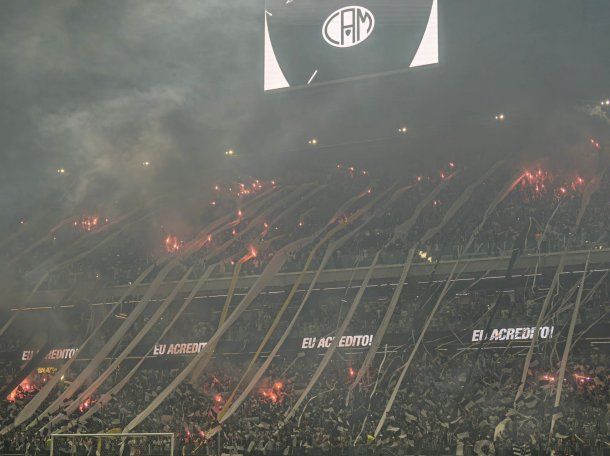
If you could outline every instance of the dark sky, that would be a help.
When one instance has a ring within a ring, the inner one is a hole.
[[[124,195],[160,193],[175,186],[194,187],[226,173],[278,174],[306,163],[320,170],[338,160],[352,160],[394,171],[435,155],[467,160],[479,155],[548,154],[559,148],[577,148],[590,134],[603,135],[604,120],[586,114],[600,99],[610,96],[610,1],[602,0],[440,0],[440,65],[399,75],[283,93],[262,93],[262,0],[134,0],[114,1],[3,1],[0,10],[0,123],[2,166],[0,173],[0,208],[23,207],[56,191],[65,196],[67,204],[78,204],[92,194],[118,199]],[[353,146],[307,149],[307,139],[317,137],[321,146],[349,143]],[[500,128],[492,122],[494,113],[506,112],[508,121]],[[409,137],[396,138],[396,127],[408,125]],[[237,150],[238,156],[228,160],[223,154],[228,147]],[[66,175],[58,177],[57,168],[66,168]]]

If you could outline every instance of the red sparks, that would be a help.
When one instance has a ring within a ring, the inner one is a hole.
[[[277,391],[281,391],[282,390],[284,386],[283,382],[279,381],[276,381],[273,386],[273,389]]]
[[[80,224],[81,227],[84,231],[89,232],[93,231],[98,225],[99,219],[100,218],[96,215],[97,216],[86,216],[81,219]],[[75,226],[77,225],[77,222],[74,222]]]
[[[551,182],[552,178],[549,173],[548,173],[539,169],[535,172],[527,171],[523,174],[525,178],[521,181],[522,191],[527,192],[525,198],[528,199],[537,199],[541,197],[546,189],[548,183]]]
[[[165,250],[169,253],[174,253],[178,252],[181,248],[182,247],[182,243],[177,237],[172,235],[168,235],[165,239]]]
[[[592,380],[592,378],[585,375],[578,374],[574,374],[575,379],[581,383],[584,383]]]
[[[218,403],[222,403],[223,401],[222,395],[220,394],[216,394],[214,397],[214,401]]]
[[[573,180],[573,181],[571,184],[571,188],[576,191],[577,191],[583,186],[585,182],[584,179],[578,176]]]
[[[566,195],[567,191],[568,190],[564,187],[560,187],[557,191],[556,195],[560,198],[561,197],[565,195]]]
[[[355,372],[353,368],[351,367],[349,368],[348,369],[348,373],[350,378],[353,378],[355,376]]]

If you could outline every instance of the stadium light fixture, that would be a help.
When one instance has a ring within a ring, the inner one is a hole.
[[[398,129],[398,132],[402,134],[406,134],[408,130],[407,127],[403,126]]]
[[[142,161],[142,166],[146,167],[150,166],[150,162],[148,161],[144,161],[143,163]]]
[[[318,142],[316,138],[313,138],[308,141],[308,144],[313,146],[317,145]]]
[[[495,117],[494,117],[496,121],[504,121],[505,119],[505,114],[503,113],[500,113],[496,114]]]
[[[61,175],[65,174],[65,172],[66,172],[64,168],[58,168],[57,171],[57,173]]]
[[[225,155],[228,156],[232,156],[234,155],[234,151],[233,149],[229,149],[225,151]]]

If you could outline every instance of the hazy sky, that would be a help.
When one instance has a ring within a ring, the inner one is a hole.
[[[88,192],[132,192],[198,182],[232,169],[257,174],[271,167],[275,172],[315,153],[319,163],[347,158],[391,161],[426,156],[428,150],[449,150],[456,157],[497,146],[499,150],[544,149],[549,142],[577,143],[593,129],[576,109],[610,95],[610,3],[606,0],[440,0],[441,65],[411,73],[367,81],[279,94],[262,94],[262,36],[263,0],[219,0],[27,1],[7,0],[0,5],[0,126],[2,166],[0,208],[25,202],[58,188],[57,168],[65,168],[70,179],[69,202],[78,203]],[[306,140],[314,135],[323,144],[357,142],[390,136],[404,123],[414,132],[411,139],[308,152]],[[499,132],[490,119],[499,109],[512,117],[507,129]],[[228,164],[223,150],[232,147],[241,155]],[[141,166],[143,160],[152,163],[147,170]]]

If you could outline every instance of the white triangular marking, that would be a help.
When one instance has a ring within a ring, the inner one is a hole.
[[[264,89],[265,91],[288,87],[290,86],[283,73],[278,62],[270,39],[267,21],[267,11],[265,17],[265,34],[264,79]]]
[[[433,0],[433,2],[429,18],[424,35],[414,58],[409,67],[414,67],[438,63],[438,11],[437,0]]]

